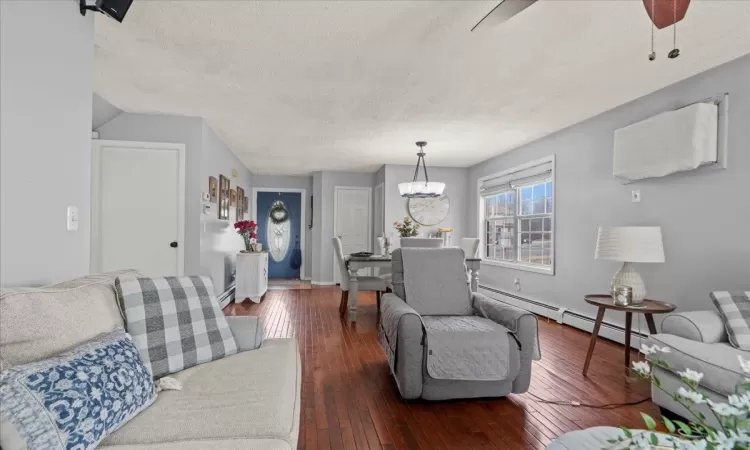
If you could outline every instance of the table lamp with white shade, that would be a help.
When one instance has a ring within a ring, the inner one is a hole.
[[[595,258],[605,260],[622,261],[623,265],[612,279],[612,286],[619,285],[632,287],[632,304],[641,303],[646,296],[646,287],[641,277],[634,269],[632,263],[661,263],[665,262],[661,231],[661,227],[644,227],[635,226],[631,227],[599,227]]]

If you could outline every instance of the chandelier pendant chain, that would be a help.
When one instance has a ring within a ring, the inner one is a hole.
[[[423,149],[426,144],[426,142],[421,141],[416,144],[421,148],[418,154],[418,161],[416,166],[414,175],[413,182],[418,182],[418,174],[421,163],[423,171],[425,178],[425,183],[429,183],[429,180],[426,167],[426,163],[424,157],[426,154],[424,153]]]

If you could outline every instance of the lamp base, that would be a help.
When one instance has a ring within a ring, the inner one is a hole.
[[[617,285],[622,285],[632,287],[632,304],[641,304],[646,297],[646,290],[645,285],[641,277],[634,269],[632,263],[624,262],[622,267],[620,269],[614,276],[611,284],[611,288]]]

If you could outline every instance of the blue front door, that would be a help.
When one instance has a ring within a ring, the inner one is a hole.
[[[257,205],[258,240],[269,253],[269,269],[268,273],[270,278],[299,278],[301,261],[300,239],[301,221],[301,193],[258,192]],[[281,219],[287,217],[282,222],[276,224],[272,218],[272,214],[277,222]]]

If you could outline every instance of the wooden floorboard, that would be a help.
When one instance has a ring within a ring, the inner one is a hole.
[[[339,317],[340,290],[335,287],[317,287],[310,290],[289,290],[269,291],[259,305],[248,301],[225,307],[226,315],[256,315],[262,317],[265,325],[264,338],[294,337],[298,340],[302,362],[302,392],[299,449],[311,450],[484,449],[499,450],[544,449],[551,440],[565,432],[600,425],[642,427],[641,411],[658,417],[658,409],[650,402],[613,409],[596,409],[544,403],[538,398],[566,402],[574,401],[597,405],[638,401],[649,396],[648,383],[629,379],[624,368],[623,346],[599,339],[587,378],[581,375],[590,335],[577,329],[540,319],[539,328],[543,359],[533,363],[531,388],[528,393],[505,398],[442,402],[404,401],[399,395],[377,340],[375,295],[360,294],[358,323],[352,325]],[[631,356],[635,360],[638,356],[634,351]]]

